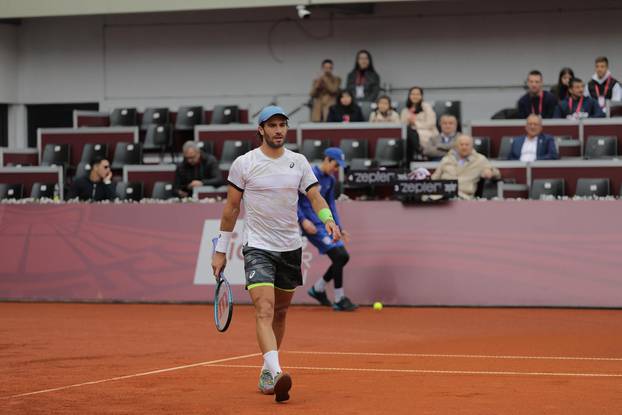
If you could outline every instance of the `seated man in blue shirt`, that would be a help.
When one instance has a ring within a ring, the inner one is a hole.
[[[526,135],[515,138],[512,143],[512,147],[508,159],[511,160],[518,160],[526,162],[532,162],[536,160],[553,160],[558,159],[558,155],[554,139],[552,136],[542,133],[543,128],[542,124],[542,120],[540,116],[532,113],[527,119],[526,128]]]
[[[357,308],[344,293],[343,284],[343,269],[350,258],[342,240],[335,242],[331,236],[327,233],[323,224],[314,211],[308,198],[304,194],[299,194],[298,211],[298,219],[304,234],[313,245],[319,250],[320,254],[327,254],[331,261],[331,265],[323,276],[309,289],[308,294],[323,305],[331,306],[325,291],[327,283],[333,280],[335,297],[332,306],[335,311],[352,311]],[[336,181],[334,174],[345,165],[345,158],[341,148],[331,147],[324,150],[324,158],[320,166],[313,166],[313,170],[318,180],[320,187],[320,192],[327,202],[337,225],[341,228],[341,224],[335,204],[335,187]],[[342,228],[341,232],[344,240],[349,241],[349,235]]]
[[[578,78],[574,78],[570,80],[568,89],[569,97],[560,102],[555,110],[554,118],[578,119],[587,118],[603,118],[606,116],[599,104],[596,100],[588,96],[584,96],[584,82]]]

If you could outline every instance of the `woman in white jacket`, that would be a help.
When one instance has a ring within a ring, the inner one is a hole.
[[[423,101],[423,89],[419,87],[414,87],[409,90],[408,97],[406,101],[406,106],[401,113],[401,119],[402,123],[416,130],[418,134],[421,147],[425,147],[429,142],[431,137],[439,134],[436,124],[436,115],[431,105]]]

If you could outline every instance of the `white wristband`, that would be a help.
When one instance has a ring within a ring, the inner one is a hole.
[[[227,253],[229,245],[231,240],[232,232],[222,231],[220,231],[218,238],[218,239],[215,250],[217,252],[223,253]]]

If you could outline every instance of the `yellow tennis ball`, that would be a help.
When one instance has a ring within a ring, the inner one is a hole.
[[[379,311],[383,309],[383,304],[380,302],[375,302],[373,305],[373,309],[377,311]]]

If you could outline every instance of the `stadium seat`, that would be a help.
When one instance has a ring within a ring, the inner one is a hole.
[[[344,154],[346,162],[356,158],[360,158],[364,159],[368,158],[368,141],[365,139],[342,139],[340,143],[340,147]]]
[[[110,126],[137,126],[137,113],[136,108],[115,108],[110,115]]]
[[[482,137],[473,137],[474,143],[474,147],[475,151],[483,155],[488,158],[490,158],[490,137],[484,136],[480,136]]]
[[[458,131],[462,131],[461,124],[462,126],[461,111],[461,101],[441,100],[443,101],[435,101],[433,108],[436,114],[437,118],[437,127],[440,131],[440,117],[445,114],[449,114],[455,116],[458,122]]]
[[[170,124],[159,125],[153,124],[147,127],[143,149],[144,151],[157,150],[163,152],[170,148],[172,145],[172,132]]]
[[[127,200],[140,201],[143,197],[143,182],[118,182],[116,186],[116,195],[119,200]]]
[[[223,143],[223,148],[220,162],[219,167],[222,171],[228,171],[232,163],[237,157],[242,155],[251,150],[252,145],[250,140],[228,140]]]
[[[300,149],[297,143],[287,142],[284,144],[284,148],[285,148],[291,151],[298,153],[300,152]]]
[[[478,182],[475,195],[477,197],[485,199],[490,200],[498,196],[498,184],[499,180],[493,179],[480,179]]]
[[[216,105],[212,111],[211,124],[223,124],[238,123],[240,119],[240,112],[238,106],[232,106]]]
[[[23,184],[10,184],[0,183],[0,199],[21,199],[23,196]]]
[[[89,175],[92,169],[92,167],[91,163],[84,162],[80,162],[77,167],[76,170],[74,178],[78,178],[85,177]]]
[[[536,200],[563,197],[565,194],[565,182],[563,178],[557,178],[553,179],[537,179],[533,180],[530,190],[530,199]]]
[[[577,182],[575,195],[581,197],[604,197],[610,195],[610,180],[607,178],[579,178]]]
[[[56,183],[46,183],[34,182],[31,190],[30,197],[36,199],[46,198],[50,199],[54,198],[54,194]]]
[[[613,136],[589,136],[586,142],[584,152],[584,159],[605,159],[617,157],[618,152],[617,149],[617,137]]]
[[[146,130],[148,126],[154,124],[158,125],[169,124],[169,112],[168,108],[162,108],[164,107],[156,108],[146,108],[142,118],[141,129]]]
[[[70,144],[46,144],[43,153],[41,161],[41,166],[61,166],[65,168],[69,166],[70,160]]]
[[[514,138],[514,137],[507,136],[503,136],[501,140],[500,145],[498,156],[498,159],[504,160],[508,159],[511,152],[512,142],[513,144]]]
[[[205,153],[214,155],[214,143],[211,141],[199,141],[198,143],[197,141],[197,146],[199,149]]]
[[[357,103],[361,109],[362,117],[364,122],[369,121],[369,119],[371,114],[376,108],[377,107],[375,102],[365,101],[358,101]]]
[[[108,156],[108,144],[103,144],[85,143],[82,152],[81,159],[81,163],[92,163],[96,157],[107,158]]]
[[[141,164],[142,160],[142,147],[140,143],[117,142],[114,157],[111,168],[113,169],[122,169],[124,165],[133,164]]]
[[[155,181],[152,193],[152,198],[154,199],[167,200],[176,197],[173,191],[173,185],[171,182],[159,181]]]
[[[355,158],[350,160],[348,166],[350,170],[373,170],[378,168],[378,163],[376,160],[364,158]]]
[[[402,139],[384,138],[379,138],[376,144],[375,159],[378,165],[382,167],[398,167],[402,164],[404,157],[404,143]]]
[[[321,162],[324,158],[324,150],[330,146],[330,140],[327,139],[317,140],[312,139],[302,140],[302,154],[307,158],[310,163],[317,163]]]
[[[195,125],[204,124],[204,111],[202,106],[183,106],[178,109],[175,125],[175,130],[193,130]]]

